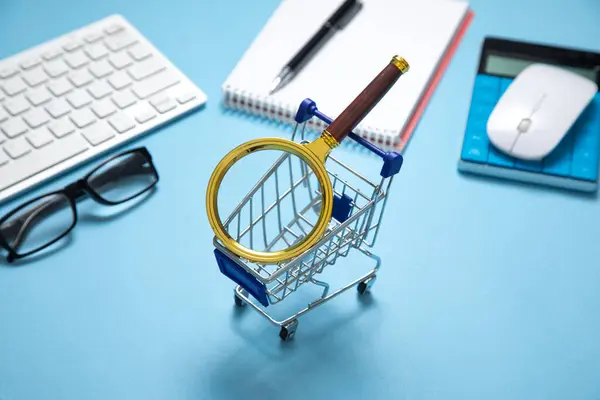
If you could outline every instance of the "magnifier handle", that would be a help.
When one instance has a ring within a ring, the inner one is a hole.
[[[394,56],[390,62],[370,83],[355,99],[328,127],[327,131],[340,143],[366,116],[371,110],[386,94],[391,88],[402,74],[408,72],[409,66],[407,62],[402,58],[398,56]]]

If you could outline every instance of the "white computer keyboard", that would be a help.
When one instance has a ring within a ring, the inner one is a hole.
[[[204,104],[207,99],[206,95],[180,71],[122,16],[113,15],[0,61],[0,201],[22,192],[90,159],[129,141]]]

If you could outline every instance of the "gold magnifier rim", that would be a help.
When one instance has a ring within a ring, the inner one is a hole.
[[[209,180],[206,195],[206,206],[209,223],[217,238],[229,250],[238,256],[253,262],[268,264],[279,263],[297,257],[312,247],[322,236],[326,230],[330,219],[333,207],[333,191],[328,173],[322,160],[303,144],[280,138],[263,138],[249,141],[238,146],[229,152],[216,166]],[[219,217],[218,206],[218,194],[219,188],[226,174],[233,165],[242,158],[256,152],[266,150],[274,150],[285,151],[295,155],[305,161],[314,173],[321,187],[322,201],[319,217],[312,231],[298,243],[286,249],[272,252],[264,252],[253,250],[241,245],[228,234]]]

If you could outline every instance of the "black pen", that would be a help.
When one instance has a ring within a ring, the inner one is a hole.
[[[287,84],[304,66],[329,39],[339,30],[344,28],[362,7],[362,3],[357,0],[346,0],[330,17],[314,35],[294,56],[283,68],[273,81],[270,93],[271,94],[278,90]]]

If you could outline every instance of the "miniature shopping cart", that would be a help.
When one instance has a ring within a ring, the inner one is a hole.
[[[314,246],[295,258],[276,264],[264,264],[251,262],[232,253],[215,237],[215,256],[221,272],[238,284],[234,291],[235,304],[240,307],[248,304],[274,324],[280,327],[280,337],[284,340],[291,339],[295,334],[299,317],[355,285],[361,295],[365,293],[372,287],[381,263],[380,258],[367,250],[374,245],[380,227],[391,182],[402,166],[403,158],[399,153],[386,152],[352,132],[349,136],[355,143],[382,158],[383,164],[375,179],[370,179],[330,155],[327,161],[327,169],[334,191],[334,202],[331,220],[325,233]],[[299,240],[311,230],[319,213],[321,199],[318,184],[311,170],[287,153],[280,157],[243,199],[224,222],[225,230],[238,242],[245,240],[256,248],[257,241],[265,247],[265,251],[276,250],[277,246],[288,247]],[[333,267],[339,259],[355,253],[362,254],[375,263],[368,272],[333,292],[329,291],[329,284],[316,278],[326,270]],[[282,320],[277,320],[267,313],[269,307],[282,302],[301,287],[308,283],[322,287],[321,295],[298,312]],[[304,138],[307,124],[313,127],[325,127],[333,121],[318,110],[315,103],[307,98],[300,105],[295,117],[296,123],[291,140],[307,143]]]

